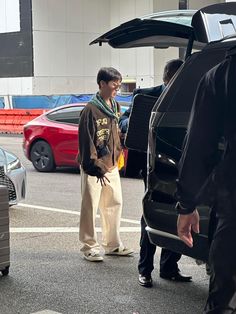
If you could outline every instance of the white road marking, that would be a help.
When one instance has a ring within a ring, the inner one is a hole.
[[[61,314],[61,313],[49,310],[48,311],[47,309],[42,311],[31,313],[32,314]]]
[[[62,209],[50,207],[41,206],[37,205],[33,205],[21,203],[20,203],[17,205],[13,207],[21,207],[35,209],[43,210],[48,211],[63,213],[67,214],[80,215],[80,212],[69,210]]]
[[[10,233],[77,233],[79,232],[79,228],[77,227],[27,227],[23,228],[19,227],[14,227],[10,228]],[[138,227],[120,227],[120,232],[123,233],[138,233],[140,232],[140,228]],[[102,232],[101,228],[99,227],[96,228],[96,232]]]
[[[14,207],[22,207],[26,208],[37,209],[42,210],[55,212],[67,214],[78,215],[79,217],[80,213],[80,212],[69,210],[62,209],[50,207],[48,207],[37,205],[33,205],[29,204],[20,203]],[[140,221],[136,220],[129,219],[123,218],[121,218],[121,221],[124,222],[140,225]],[[97,218],[100,218],[100,215],[96,215]]]

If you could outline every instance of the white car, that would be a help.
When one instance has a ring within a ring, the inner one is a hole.
[[[21,163],[18,157],[0,147],[0,185],[3,185],[7,187],[9,192],[9,205],[15,205],[21,200],[25,198],[26,190],[26,171],[24,167]]]

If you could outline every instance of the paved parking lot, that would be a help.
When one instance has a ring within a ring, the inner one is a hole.
[[[39,173],[35,171],[31,164],[23,155],[21,144],[23,139],[18,136],[0,136],[0,142],[2,147],[18,155],[27,169],[27,198],[20,205],[10,208],[11,234],[11,264],[9,277],[0,278],[0,314],[56,313],[71,314],[82,313],[137,313],[141,314],[152,313],[187,313],[200,314],[204,305],[208,287],[208,278],[205,272],[204,266],[197,266],[194,260],[186,257],[181,258],[180,267],[184,273],[193,275],[193,282],[184,284],[168,282],[159,278],[158,274],[159,250],[156,255],[156,269],[153,274],[154,284],[153,289],[146,289],[139,286],[137,282],[137,268],[139,245],[139,221],[141,214],[141,202],[143,191],[143,184],[141,180],[122,178],[122,182],[124,201],[124,208],[121,229],[121,235],[125,244],[135,249],[134,257],[106,257],[103,263],[90,263],[82,259],[79,252],[78,230],[80,203],[80,175],[75,170],[67,169],[61,169],[53,173]],[[99,219],[98,215],[97,226],[99,238],[101,237]]]

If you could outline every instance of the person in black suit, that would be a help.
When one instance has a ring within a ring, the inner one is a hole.
[[[179,215],[177,222],[177,231],[180,238],[185,244],[191,248],[196,245],[193,233],[199,233],[199,214],[197,208],[201,203],[210,205],[217,220],[215,224],[214,236],[210,238],[211,242],[209,255],[210,277],[209,293],[206,305],[202,314],[231,314],[236,313],[236,198],[236,166],[235,162],[236,150],[236,108],[235,104],[236,94],[235,84],[236,62],[236,46],[228,50],[223,60],[203,75],[198,85],[195,95],[185,140],[184,148],[179,163],[179,176],[177,182],[177,201],[176,208]],[[214,229],[214,224],[209,220],[209,226]]]
[[[156,251],[156,246],[151,243],[146,230],[146,223],[142,215],[141,222],[140,256],[138,265],[139,275],[139,285],[146,287],[152,287],[152,279],[151,274],[154,268],[154,255]],[[160,262],[160,278],[182,282],[190,282],[192,278],[191,276],[185,276],[181,274],[177,264],[182,255],[162,248]],[[164,68],[163,81],[162,85],[150,88],[143,88],[135,89],[133,93],[133,97],[138,93],[149,95],[158,98],[164,90],[172,77],[183,63],[183,61],[179,59],[175,59],[168,62]],[[133,176],[133,173],[141,172],[146,191],[147,175],[147,155],[148,154],[130,150],[129,153],[129,159],[132,163],[132,167],[127,168],[130,173],[126,174]],[[131,111],[131,107],[120,117],[119,125],[122,133],[127,133],[128,121]]]

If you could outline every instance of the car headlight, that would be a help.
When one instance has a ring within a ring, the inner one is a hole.
[[[17,159],[7,165],[7,171],[9,171],[21,168],[21,163],[19,159]]]

